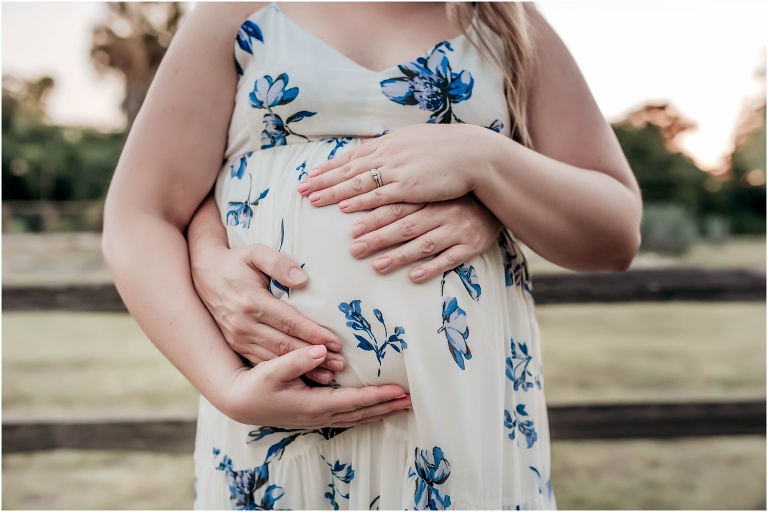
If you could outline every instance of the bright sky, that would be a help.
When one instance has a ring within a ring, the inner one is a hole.
[[[756,70],[765,64],[765,49],[768,42],[768,2],[755,0],[683,1],[556,1],[544,0],[536,5],[568,46],[588,82],[602,112],[611,121],[621,119],[624,114],[648,101],[671,101],[685,116],[697,122],[698,128],[681,140],[682,146],[705,168],[715,167],[731,147],[732,133],[746,98],[765,93],[764,78],[756,79]],[[2,72],[24,77],[53,76],[57,84],[50,96],[49,113],[54,122],[93,125],[105,128],[119,127],[123,122],[119,107],[122,97],[122,85],[117,77],[99,77],[89,61],[91,26],[105,16],[106,8],[101,2],[2,2]]]

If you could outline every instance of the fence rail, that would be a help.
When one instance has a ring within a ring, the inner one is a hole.
[[[686,403],[665,403],[553,406],[548,409],[551,440],[599,439],[670,438],[722,435],[766,435],[766,402],[762,400],[746,401]],[[63,418],[40,421],[4,419],[2,430],[2,453],[15,453],[57,449],[143,451],[174,453],[191,453],[194,446],[196,420],[194,415],[119,418]]]
[[[747,270],[715,270],[672,268],[660,270],[637,270],[620,273],[570,273],[539,275],[533,280],[533,295],[537,305],[567,303],[693,301],[766,301],[766,273]],[[49,286],[2,286],[3,311],[29,311],[52,310],[81,311],[126,311],[113,283]]]
[[[665,438],[726,435],[766,435],[766,401],[762,400],[745,401],[554,406],[548,409],[552,439],[604,439]],[[714,270],[671,268],[659,270],[638,270],[621,273],[561,274],[539,275],[534,279],[533,292],[537,305],[564,303],[697,301],[766,301],[766,277],[764,272],[745,270]],[[159,452],[190,453],[194,447],[195,417],[191,415],[178,416],[115,418],[64,418],[45,420],[4,419],[2,427],[3,453],[25,452],[63,448],[93,450],[150,450]],[[126,311],[113,284],[95,285],[33,286],[3,286],[3,311],[63,310],[68,311]]]

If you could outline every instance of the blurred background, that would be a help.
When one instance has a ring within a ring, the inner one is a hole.
[[[573,273],[549,263],[526,248],[542,334],[548,403],[553,408],[590,404],[691,403],[766,403],[765,263],[766,205],[766,3],[722,0],[715,2],[541,2],[538,7],[572,52],[605,116],[611,123],[644,193],[643,246],[628,272],[612,277],[643,283],[653,274],[652,291],[673,282],[713,280],[716,291],[696,298],[660,294],[656,300],[630,293],[595,303],[538,295],[536,285],[570,277]],[[194,417],[197,393],[144,336],[128,314],[96,303],[96,295],[76,307],[68,297],[109,288],[111,281],[99,251],[103,199],[127,133],[172,37],[194,4],[185,2],[72,3],[2,2],[2,252],[3,256],[2,409],[4,426],[13,422],[47,424],[78,419],[97,423],[116,418]],[[766,457],[764,429],[752,435],[628,436],[623,439],[557,439],[552,443],[553,485],[560,509],[766,509]],[[190,508],[193,494],[192,451],[122,450],[107,442],[102,449],[45,449],[47,438],[26,451],[8,449],[6,438],[3,456],[3,508],[47,509]],[[737,291],[736,275],[762,283],[762,297]],[[51,306],[51,296],[64,297]]]

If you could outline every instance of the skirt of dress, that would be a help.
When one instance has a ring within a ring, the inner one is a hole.
[[[196,508],[273,509],[555,509],[550,476],[549,435],[543,389],[541,354],[531,284],[522,252],[510,231],[504,230],[496,245],[431,282],[417,285],[408,280],[408,267],[381,277],[370,268],[370,259],[358,260],[349,255],[349,228],[362,214],[344,214],[334,206],[315,208],[294,189],[301,172],[329,157],[327,140],[274,148],[237,157],[226,164],[217,183],[216,196],[232,247],[258,242],[276,248],[304,266],[311,280],[307,287],[292,291],[273,279],[271,292],[313,320],[339,335],[349,368],[337,375],[334,386],[357,386],[394,383],[404,386],[411,394],[414,409],[379,422],[346,429],[295,430],[235,423],[201,398],[195,454]],[[352,148],[360,141],[350,138],[338,151]]]

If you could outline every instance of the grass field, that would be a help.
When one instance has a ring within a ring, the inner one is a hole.
[[[545,386],[549,404],[731,398],[765,397],[765,303],[652,303],[604,305],[554,305],[538,308],[544,350]],[[110,414],[195,410],[195,391],[155,349],[129,316],[122,314],[16,313],[3,315],[3,414],[10,417]],[[560,508],[614,509],[714,509],[765,508],[765,441],[762,437],[692,439],[679,441],[592,441],[552,443],[554,486]],[[3,504],[5,508],[188,508],[192,491],[191,456],[125,453],[55,451],[36,454],[4,455]]]
[[[766,397],[766,303],[688,303],[550,305],[537,308],[542,337],[546,394],[549,404],[753,398]],[[3,315],[2,383],[3,414],[8,417],[86,416],[195,411],[197,393],[149,342],[128,315],[112,313],[11,313]],[[553,442],[552,449],[554,489],[560,509],[766,509],[766,445],[763,437],[747,436],[673,440]],[[43,453],[3,455],[3,508],[14,509],[172,509],[192,506],[192,456],[117,452],[48,451]],[[98,252],[98,238],[60,237],[53,246],[26,239],[4,240],[3,277],[6,283],[101,281],[108,279]],[[698,245],[678,260],[651,254],[640,255],[633,266],[676,265],[709,267],[746,267],[765,271],[765,239],[737,239],[723,246]],[[561,270],[531,254],[530,263],[533,274]]]

